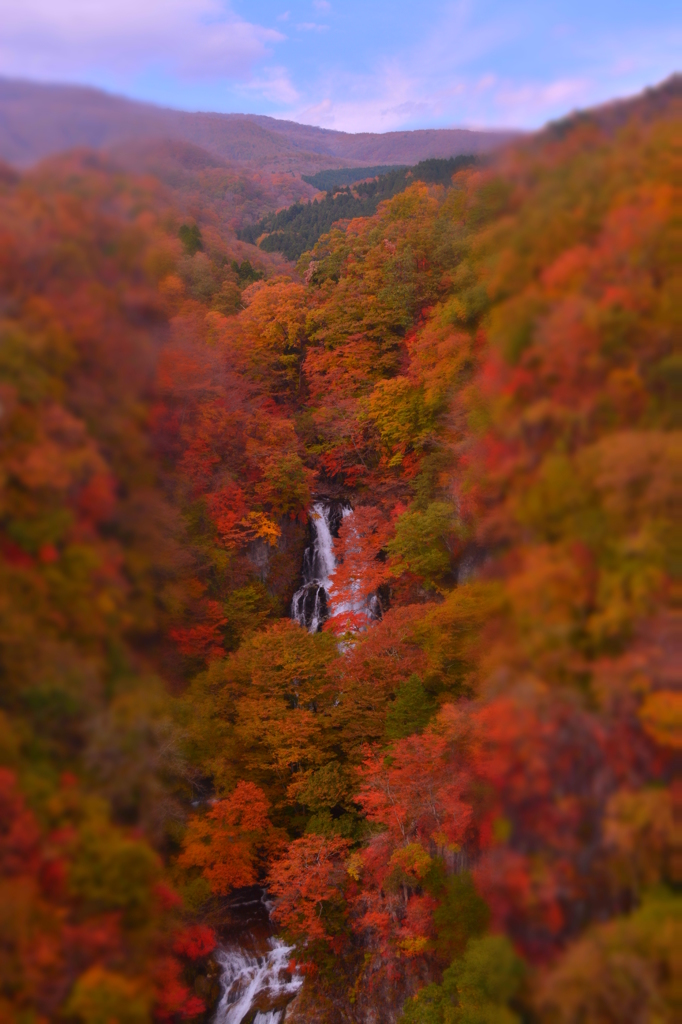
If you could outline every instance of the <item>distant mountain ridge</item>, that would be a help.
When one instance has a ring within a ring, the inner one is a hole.
[[[426,158],[486,153],[519,135],[512,131],[478,131],[463,129],[443,129],[351,134],[258,115],[178,111],[117,96],[90,87],[47,84],[0,78],[0,160],[22,168],[52,154],[79,147],[102,149],[132,142],[171,139],[192,143],[221,160],[276,170],[312,173],[333,166],[360,164],[414,164]]]

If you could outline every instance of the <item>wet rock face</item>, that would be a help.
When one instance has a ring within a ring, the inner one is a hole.
[[[337,538],[344,516],[351,512],[351,508],[350,504],[335,500],[326,500],[324,503],[328,511],[328,521],[332,537]]]
[[[222,989],[221,988],[220,978],[221,970],[220,965],[211,957],[206,965],[204,973],[197,973],[194,977],[194,989],[196,993],[204,1002],[207,1007],[216,1007],[220,998]]]
[[[270,566],[270,545],[264,540],[258,539],[249,543],[246,550],[248,559],[256,570],[261,580],[265,581],[268,575]]]
[[[260,579],[268,588],[271,593],[287,602],[295,581],[298,576],[304,549],[308,542],[306,526],[297,520],[292,520],[288,517],[283,517],[278,523],[281,533],[276,545],[272,546],[265,540],[257,539],[248,544],[245,551],[246,557]]]
[[[381,601],[378,595],[375,593],[369,596],[367,603],[367,615],[370,620],[378,620],[382,618],[383,614],[383,609]]]

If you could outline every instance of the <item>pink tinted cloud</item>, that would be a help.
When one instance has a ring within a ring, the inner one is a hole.
[[[4,6],[0,39],[0,71],[4,73],[72,79],[96,66],[105,66],[114,74],[135,72],[153,65],[190,78],[213,76],[238,77],[247,75],[254,64],[267,56],[272,46],[284,38],[278,31],[244,20],[218,0],[48,0],[23,0]]]

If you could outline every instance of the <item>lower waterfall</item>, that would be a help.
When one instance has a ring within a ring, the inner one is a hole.
[[[222,992],[213,1020],[213,1024],[242,1024],[247,1021],[251,1024],[282,1024],[287,1006],[303,984],[303,977],[288,970],[293,948],[273,936],[268,914],[269,904],[262,889],[242,902],[232,906],[239,919],[236,933],[216,950],[213,957],[221,969],[220,982]]]
[[[214,1017],[215,1024],[240,1024],[255,1006],[259,1007],[253,1019],[253,1024],[281,1024],[287,1004],[302,985],[303,980],[299,975],[289,973],[288,967],[293,949],[279,940],[271,938],[268,949],[259,953],[250,953],[242,946],[226,947],[215,953],[215,959],[222,969],[221,984],[223,992]]]

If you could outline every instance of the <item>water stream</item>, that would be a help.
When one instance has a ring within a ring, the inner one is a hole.
[[[327,619],[348,612],[358,613],[368,620],[381,618],[382,612],[381,604],[376,594],[364,594],[358,584],[356,597],[343,602],[334,596],[333,574],[336,568],[335,539],[344,520],[353,515],[353,509],[339,501],[317,500],[310,511],[311,533],[311,542],[304,552],[302,570],[302,585],[293,596],[290,617],[314,634]]]
[[[292,602],[291,617],[312,633],[317,632],[323,622],[333,614],[333,585],[330,579],[336,567],[336,561],[334,553],[334,538],[338,531],[344,517],[351,514],[351,509],[336,503],[317,501],[312,507],[310,515],[312,540],[304,552],[302,571],[302,585],[295,593]]]
[[[221,996],[216,1009],[213,1024],[283,1024],[287,1005],[293,999],[303,983],[302,977],[287,970],[294,949],[274,936],[269,918],[269,905],[262,889],[247,890],[229,907],[233,926],[226,934],[214,957],[220,968]],[[304,553],[302,571],[302,586],[294,593],[290,616],[311,632],[317,632],[327,618],[348,611],[363,612],[368,619],[381,617],[381,607],[377,597],[358,594],[357,600],[346,602],[334,599],[333,573],[336,567],[334,540],[344,519],[352,514],[352,509],[339,501],[319,500],[313,504],[310,514],[311,527],[310,542]]]
[[[302,985],[304,979],[287,969],[294,949],[273,936],[269,918],[269,905],[262,889],[245,891],[240,901],[233,902],[231,909],[233,926],[214,956],[221,969],[220,981],[222,993],[215,1012],[214,1024],[282,1024],[287,1006]]]
[[[230,927],[226,929],[221,945],[213,956],[220,969],[221,994],[212,1024],[282,1024],[287,1006],[302,985],[304,979],[288,970],[293,949],[273,935],[269,915],[270,908],[263,889],[244,890],[230,905]],[[339,504],[316,502],[311,511],[311,542],[305,550],[302,570],[303,584],[293,597],[292,617],[312,632],[316,632],[330,613],[332,585],[330,579],[336,565],[333,549],[334,541],[344,514],[350,512]]]

